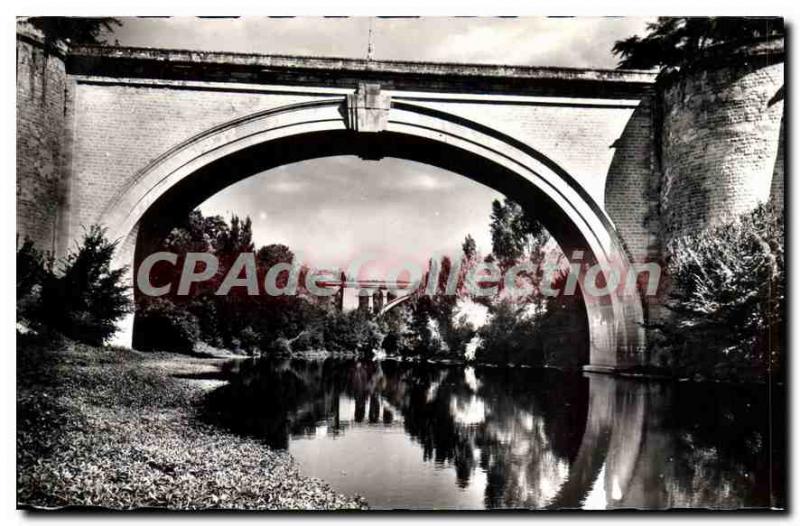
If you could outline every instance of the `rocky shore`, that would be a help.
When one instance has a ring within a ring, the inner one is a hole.
[[[215,371],[222,360],[161,353],[141,353],[127,349],[91,347],[56,337],[17,333],[17,500],[19,508],[99,507],[113,509],[159,508],[178,509],[312,510],[365,509],[367,504],[360,497],[339,495],[321,480],[303,476],[288,453],[272,450],[260,442],[234,435],[199,422],[195,415],[202,395],[220,384],[219,380],[193,379]]]

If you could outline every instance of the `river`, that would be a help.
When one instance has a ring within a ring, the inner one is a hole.
[[[342,493],[363,495],[372,509],[465,509],[510,508],[552,509],[689,508],[785,507],[783,436],[784,423],[783,394],[764,385],[744,386],[647,381],[592,374],[570,374],[552,370],[482,367],[391,361],[267,359],[231,362],[223,370],[227,383],[210,394],[202,418],[241,434],[256,437],[274,448],[289,449],[305,475],[321,478]]]

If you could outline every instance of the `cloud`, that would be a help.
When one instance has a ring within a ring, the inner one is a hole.
[[[274,182],[270,181],[265,184],[265,191],[272,193],[285,194],[296,194],[307,190],[308,186],[306,183],[299,181],[276,181]]]
[[[377,25],[376,50],[379,54],[407,60],[422,59],[436,61],[597,68],[614,68],[617,61],[610,51],[615,41],[643,31],[647,18],[564,18],[524,17],[520,18],[494,18],[395,20],[378,20]],[[408,45],[413,40],[414,46]]]
[[[114,31],[110,41],[118,40],[120,45],[237,52],[323,56],[366,56],[366,37],[369,20],[361,18],[338,19],[324,18],[288,18],[244,17],[232,19],[203,19],[194,17],[146,18],[124,17],[122,26]]]
[[[492,200],[501,197],[497,192],[456,174],[419,163],[391,158],[367,162],[355,157],[332,157],[301,162],[277,168],[246,179],[224,190],[203,203],[199,208],[207,215],[246,215],[263,219],[255,223],[254,234],[256,244],[283,243],[307,255],[314,263],[322,265],[344,265],[359,254],[372,251],[385,261],[412,261],[422,264],[435,252],[455,253],[468,233],[474,236],[484,253],[490,246],[488,226]],[[274,191],[291,181],[304,191],[288,194]]]
[[[424,17],[411,19],[381,18],[373,19],[373,56],[377,59],[488,63],[595,68],[614,68],[618,60],[610,53],[614,41],[643,32],[648,19],[640,18],[583,17],[571,18],[526,17],[514,18],[468,18]],[[147,19],[123,17],[123,26],[115,30],[110,40],[118,40],[121,45],[194,49],[241,52],[322,56],[366,57],[367,53],[370,20],[366,18],[321,18],[307,17],[289,18],[245,17],[234,19],[204,19],[189,17]]]

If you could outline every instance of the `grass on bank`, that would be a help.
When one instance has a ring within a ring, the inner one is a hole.
[[[81,506],[127,509],[146,507],[181,509],[358,509],[366,507],[361,498],[340,496],[321,481],[302,476],[288,453],[272,450],[256,440],[243,438],[203,424],[195,418],[197,406],[204,394],[216,385],[215,381],[183,379],[172,375],[211,371],[217,361],[163,353],[146,354],[124,349],[92,347],[61,338],[17,334],[17,497],[19,506],[45,508]]]

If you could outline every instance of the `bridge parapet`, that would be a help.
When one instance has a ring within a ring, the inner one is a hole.
[[[320,85],[353,89],[361,82],[379,83],[383,89],[437,91],[471,93],[507,93],[552,95],[564,91],[565,85],[585,96],[595,98],[637,95],[654,84],[656,75],[650,71],[472,64],[437,62],[419,62],[329,57],[292,56],[107,46],[76,46],[69,51],[69,70],[75,75],[166,79],[271,84],[286,82],[292,85]]]

